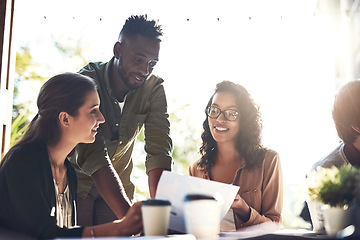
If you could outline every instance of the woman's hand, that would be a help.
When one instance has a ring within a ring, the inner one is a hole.
[[[247,222],[249,220],[250,216],[250,211],[251,211],[249,206],[245,201],[243,198],[241,198],[239,194],[237,194],[231,206],[231,208],[235,213],[243,222]]]
[[[142,220],[141,206],[141,202],[135,202],[128,211],[124,218],[120,220],[120,221],[116,223],[118,228],[120,232],[119,236],[127,236],[136,235],[142,232],[143,227]]]
[[[115,221],[110,223],[107,223],[95,226],[91,226],[85,227],[82,236],[88,238],[103,237],[126,236],[136,235],[141,233],[143,228],[142,219],[141,206],[141,202],[137,202],[131,206],[124,218]]]

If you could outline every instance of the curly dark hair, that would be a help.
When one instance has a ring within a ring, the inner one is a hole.
[[[119,40],[121,40],[121,38],[125,36],[129,37],[137,35],[139,35],[150,38],[156,40],[161,41],[160,37],[164,34],[163,33],[160,25],[154,20],[149,20],[147,19],[147,15],[131,15],[126,21],[119,35]]]
[[[259,107],[255,103],[246,89],[242,86],[229,81],[223,81],[216,85],[215,93],[212,95],[205,109],[205,113],[206,117],[203,123],[203,128],[204,130],[201,136],[202,142],[200,149],[201,158],[198,165],[206,172],[209,173],[211,168],[215,163],[215,159],[217,152],[217,145],[210,131],[206,109],[212,104],[213,98],[216,93],[223,92],[232,93],[236,98],[236,104],[239,108],[239,112],[241,127],[237,137],[237,149],[244,159],[246,163],[246,168],[251,169],[260,164],[263,160],[266,152],[266,148],[262,146],[261,141],[262,122],[259,111]]]

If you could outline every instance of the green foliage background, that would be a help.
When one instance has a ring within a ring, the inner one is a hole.
[[[16,53],[15,77],[14,92],[14,101],[12,117],[11,134],[10,145],[12,146],[22,135],[26,129],[27,125],[29,122],[29,118],[32,113],[29,109],[30,102],[18,102],[19,94],[19,85],[24,81],[38,81],[42,82],[46,79],[39,74],[38,74],[36,70],[38,66],[33,62],[30,51],[28,47],[21,47]],[[36,99],[33,101],[36,102]]]

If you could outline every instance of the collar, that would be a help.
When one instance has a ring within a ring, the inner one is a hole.
[[[346,157],[350,163],[352,165],[356,167],[360,167],[360,151],[353,146],[353,144],[345,144],[344,147],[344,153]]]
[[[106,63],[105,70],[104,79],[107,90],[110,96],[112,95],[112,89],[110,83],[110,79],[111,69],[113,65],[114,61],[114,58],[116,57],[112,57],[112,59],[108,62]]]
[[[116,97],[111,93],[113,92],[111,86],[110,82],[110,78],[111,70],[114,64],[115,57],[111,57],[113,58],[106,64],[105,69],[105,84],[108,92],[110,96],[113,96],[116,100]],[[124,103],[127,96],[130,95],[136,91],[134,89],[130,89],[124,98]]]
[[[246,162],[243,157],[242,159],[241,157],[241,161],[240,166],[237,171],[235,177],[234,175],[234,179],[233,184],[237,182],[240,175],[241,170],[246,167]],[[204,173],[205,178],[210,179],[208,180],[213,180],[211,174],[211,167],[208,172],[206,168],[207,167],[202,167],[198,166],[198,170],[203,171]]]

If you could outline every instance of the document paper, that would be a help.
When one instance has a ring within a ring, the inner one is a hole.
[[[222,206],[221,215],[221,220],[225,216],[234,200],[239,188],[239,186],[217,182],[195,177],[182,175],[167,171],[163,171],[162,175],[159,181],[155,198],[158,199],[169,200],[171,203],[171,212],[169,225],[169,229],[184,233],[186,232],[183,211],[183,205],[184,199],[187,194],[204,194],[212,196],[219,201]]]

